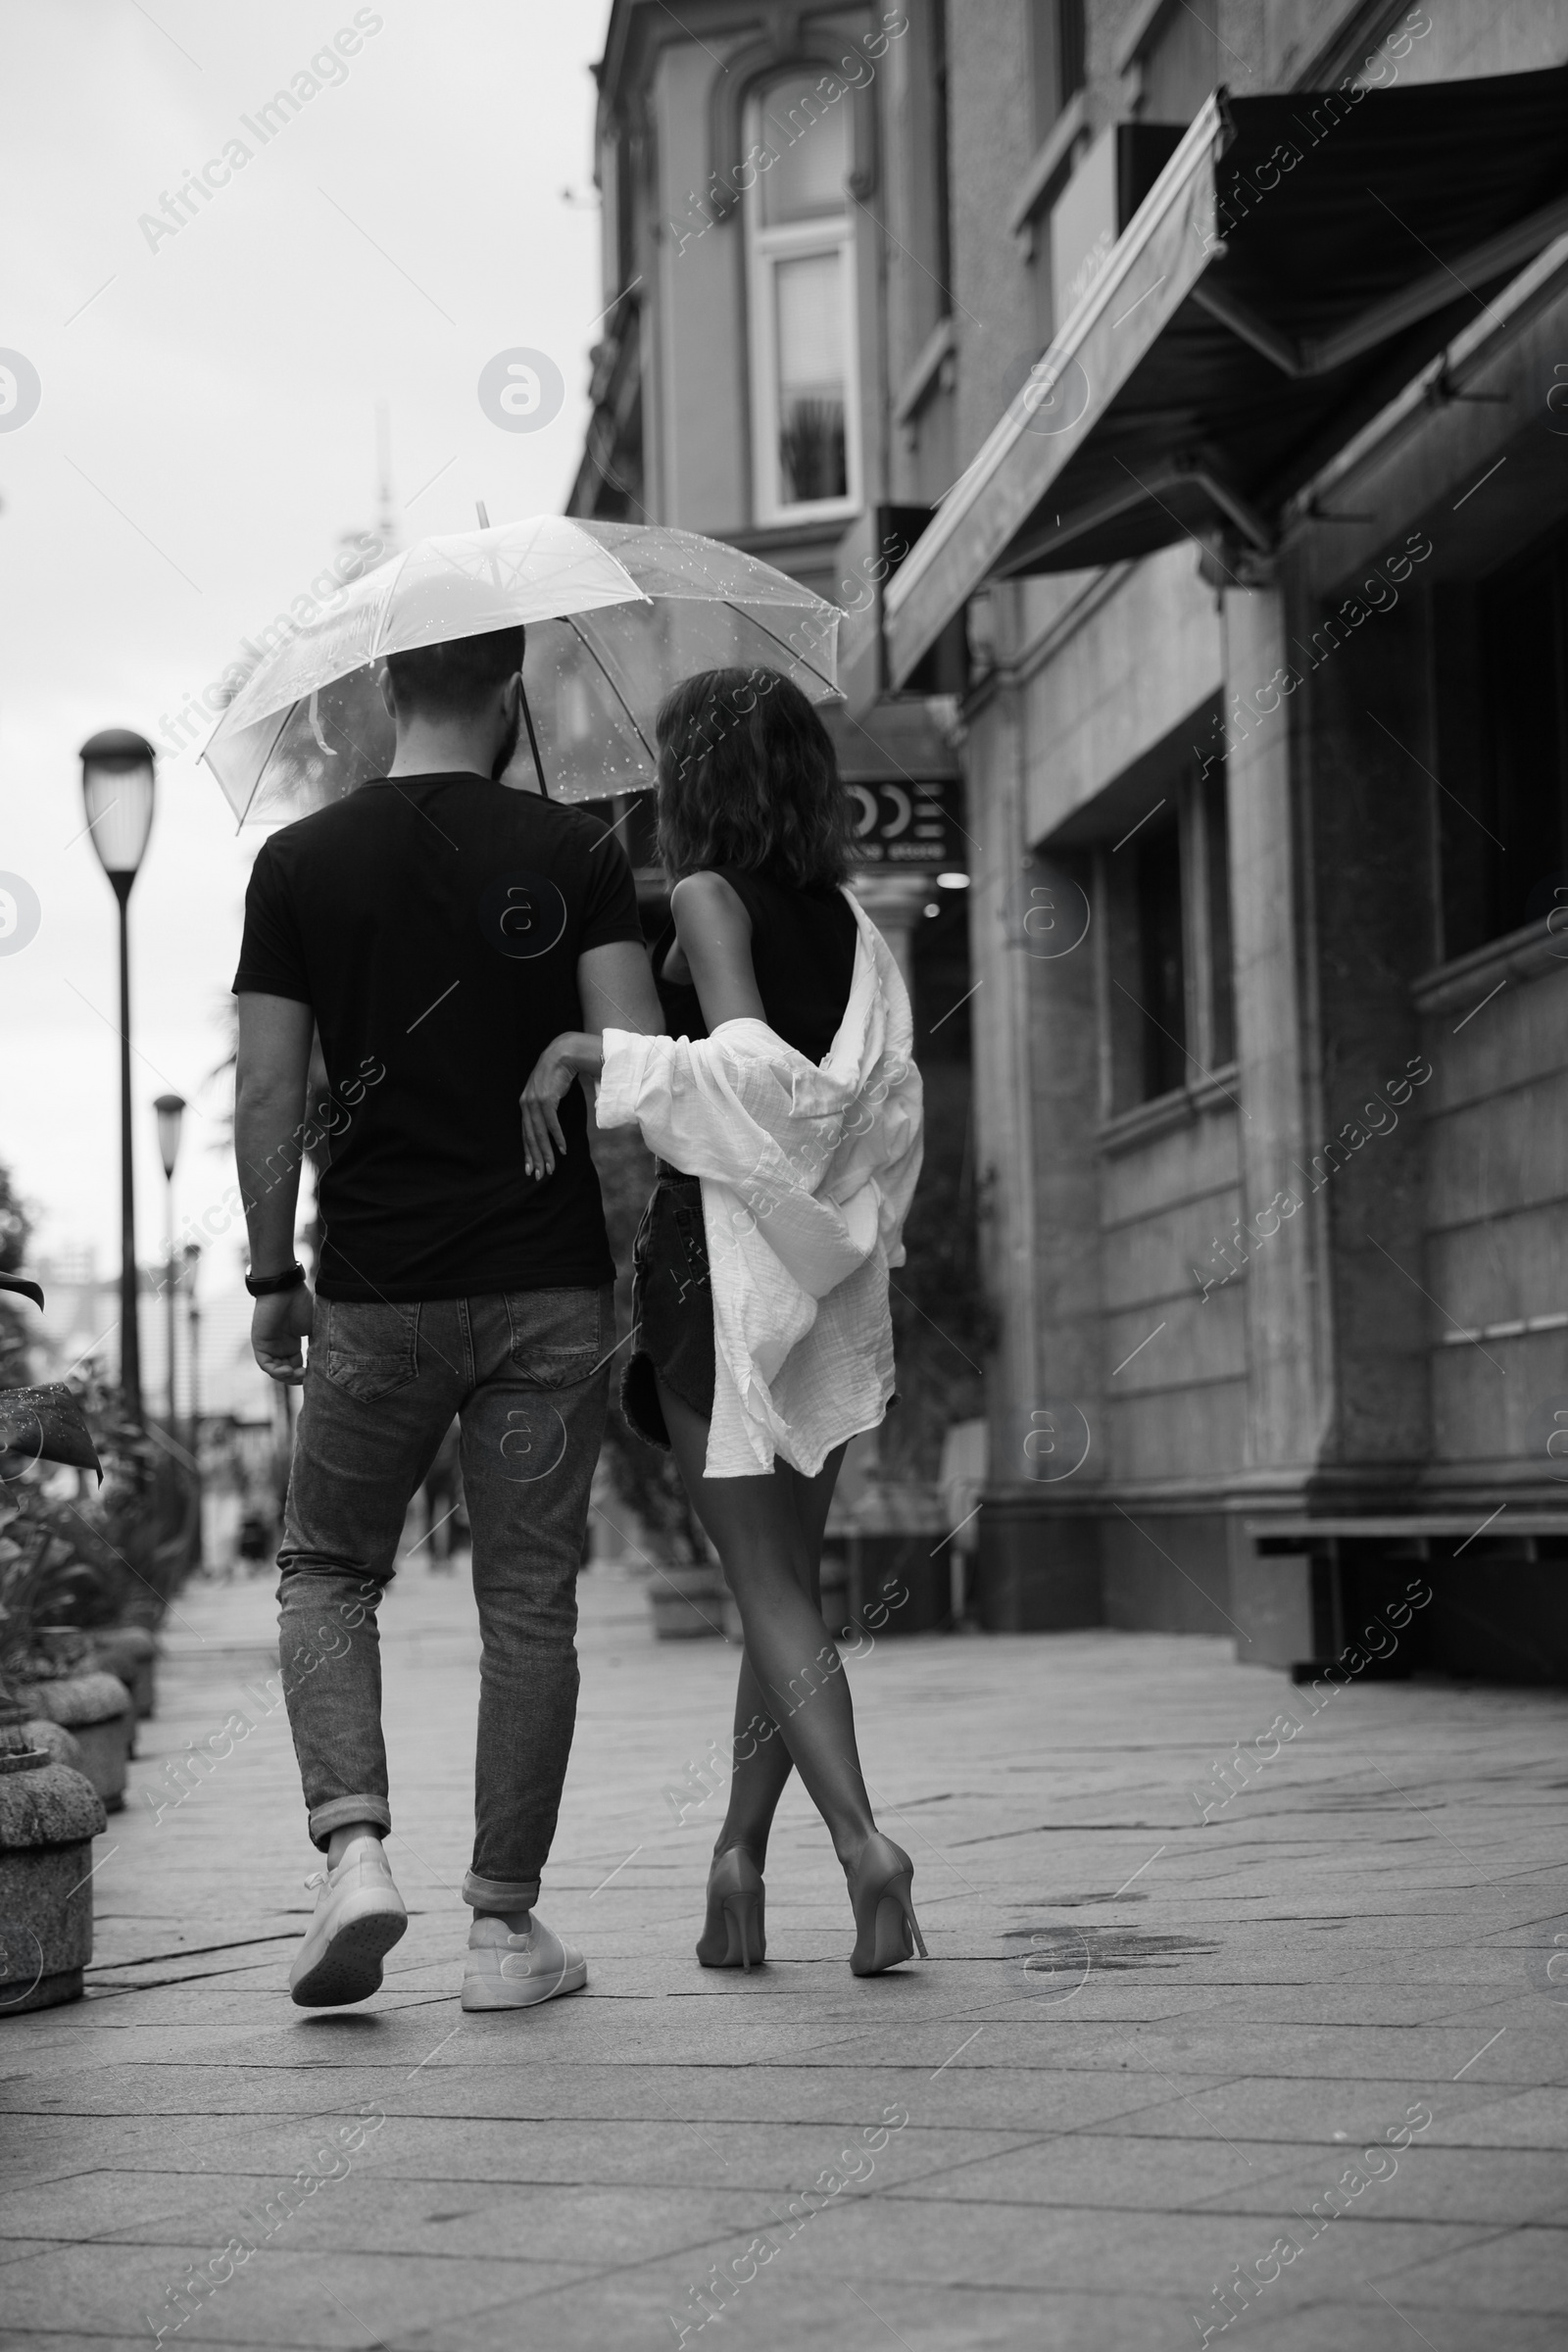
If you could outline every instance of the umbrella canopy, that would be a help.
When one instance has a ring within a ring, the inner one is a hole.
[[[672,685],[696,670],[721,666],[771,667],[790,677],[814,703],[836,698],[837,609],[762,562],[717,541],[675,529],[548,516],[423,541],[349,586],[333,611],[304,627],[268,655],[220,720],[203,753],[238,819],[302,815],[384,773],[393,753],[393,728],[379,695],[380,664],[388,654],[522,623],[528,631],[524,677],[550,795],[564,800],[599,799],[655,783],[654,712]],[[532,759],[524,746],[504,781],[533,788]]]

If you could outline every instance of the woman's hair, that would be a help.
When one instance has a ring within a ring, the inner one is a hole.
[[[770,668],[701,671],[679,683],[658,711],[658,844],[670,883],[692,872],[727,864],[751,871],[765,869],[797,887],[842,883],[854,865],[852,804],[839,776],[834,747],[816,711],[796,684]]]

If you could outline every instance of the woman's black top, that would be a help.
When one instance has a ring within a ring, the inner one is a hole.
[[[802,888],[766,873],[726,866],[714,867],[745,905],[752,926],[751,956],[768,1026],[811,1061],[820,1062],[829,1052],[848,1004],[858,933],[854,913],[841,889],[831,885]],[[696,1041],[708,1036],[697,990],[691,983],[664,979],[663,967],[677,936],[672,918],[654,944],[652,965],[668,1034]]]

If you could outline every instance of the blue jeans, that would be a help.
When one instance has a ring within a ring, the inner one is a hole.
[[[602,1443],[614,1332],[610,1287],[532,1291],[415,1303],[317,1301],[279,1558],[280,1668],[314,1842],[324,1850],[333,1830],[360,1820],[391,1829],[387,1766],[380,1720],[379,1600],[390,1582],[406,1510],[457,1414],[482,1645],[475,1790],[476,1839],[464,1898],[478,1911],[505,1912],[532,1906],[555,1829],[574,1725],[577,1690],[575,1581],[582,1558],[591,1480]]]

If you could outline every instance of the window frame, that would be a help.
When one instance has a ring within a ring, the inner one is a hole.
[[[1032,0],[1026,17],[1031,106],[1036,148],[1043,147],[1053,128],[1086,82],[1087,14],[1082,0]]]
[[[850,519],[860,512],[863,498],[859,370],[857,226],[853,203],[846,183],[842,212],[800,221],[764,226],[759,195],[761,173],[757,173],[742,200],[748,328],[753,514],[758,525],[778,526]],[[840,258],[843,348],[845,360],[845,494],[826,499],[787,502],[780,496],[781,483],[776,272],[780,261],[813,259],[831,254]],[[765,137],[763,115],[770,90],[802,76],[807,61],[773,71],[746,95],[743,118],[747,153]],[[845,118],[853,171],[854,114]]]
[[[1141,973],[1145,945],[1138,910],[1136,861],[1122,868],[1109,839],[1100,842],[1095,855],[1095,897],[1101,944],[1101,1126],[1114,1130],[1204,1092],[1236,1066],[1234,935],[1229,894],[1228,781],[1224,765],[1206,779],[1193,762],[1185,762],[1158,787],[1149,786],[1150,814],[1163,797],[1172,813],[1163,820],[1176,834],[1184,986],[1183,1079],[1159,1093],[1143,1092],[1148,1013],[1142,999],[1130,1004],[1112,985],[1130,954]],[[1142,831],[1127,814],[1117,828],[1129,850]],[[1214,893],[1225,888],[1225,906],[1215,906]],[[1229,970],[1222,973],[1220,960],[1228,955]]]

